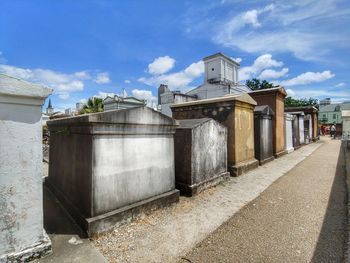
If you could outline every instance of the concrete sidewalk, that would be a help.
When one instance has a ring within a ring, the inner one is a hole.
[[[290,154],[286,155],[237,178],[231,178],[227,181],[192,198],[181,197],[180,202],[167,208],[156,211],[147,216],[143,216],[138,221],[121,226],[110,232],[105,234],[94,240],[94,243],[105,257],[111,262],[176,262],[184,255],[233,216],[243,207],[256,198],[274,182],[279,178],[287,173],[306,158],[322,145],[322,142],[307,145]],[[197,255],[195,251],[187,257],[193,257],[194,262],[219,262],[223,259],[228,259],[221,262],[232,262],[230,250],[237,250],[239,239],[253,241],[248,236],[235,236],[237,240],[233,240],[228,247],[216,240],[222,246],[227,250],[221,250],[212,243],[214,253],[210,255],[210,251],[202,251]],[[274,205],[292,197],[280,196],[279,192],[273,195]],[[328,152],[320,163],[329,170]],[[313,187],[318,185],[314,177],[314,182],[305,189],[306,193],[312,191]],[[289,231],[280,233],[286,236],[277,236],[276,239],[282,240],[289,237]],[[254,230],[254,225],[261,219],[254,217],[249,224]],[[298,178],[306,177],[310,171],[302,170]],[[269,232],[268,226],[259,225],[265,232]],[[273,220],[283,221],[283,213]],[[299,209],[314,209],[311,202],[309,207],[303,207]],[[262,235],[259,241],[263,242],[267,235]],[[203,244],[211,245],[206,240]],[[253,232],[245,233],[253,236]],[[326,186],[332,183],[324,182]],[[268,215],[273,218],[274,213]],[[292,213],[297,215],[298,210]],[[263,212],[266,207],[261,207]],[[287,230],[291,227],[287,224]],[[288,248],[294,251],[298,249]],[[287,262],[285,259],[279,262]],[[292,215],[287,213],[286,217]],[[309,231],[305,230],[299,229],[299,231]],[[294,192],[289,192],[292,196]],[[289,175],[285,177],[294,177]]]
[[[344,160],[343,155],[339,155],[341,141],[324,138],[324,145],[273,184],[257,198],[238,212],[219,228],[197,245],[191,252],[187,253],[180,262],[191,262],[195,263],[214,262],[342,262],[346,235],[346,193],[344,173]]]
[[[33,261],[36,263],[71,263],[75,262],[78,263],[82,262],[87,263],[106,263],[107,261],[97,249],[92,244],[77,224],[73,220],[50,191],[44,186],[44,221],[45,229],[49,236],[52,242],[52,247],[53,253],[43,258]]]

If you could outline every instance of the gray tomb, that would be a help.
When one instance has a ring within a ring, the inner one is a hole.
[[[284,114],[285,120],[285,148],[288,153],[290,153],[294,151],[293,144],[293,134],[292,123],[294,118],[296,118],[296,117],[290,114],[286,113]]]
[[[255,157],[259,162],[260,166],[270,161],[274,160],[273,149],[273,143],[272,120],[274,113],[272,109],[266,105],[261,106],[256,106],[254,109],[254,133],[255,153]]]
[[[176,188],[186,195],[191,196],[209,187],[217,184],[231,175],[227,171],[227,128],[211,118],[203,118],[201,119],[193,119],[179,120],[179,125],[176,130],[175,139],[175,168]]]
[[[147,107],[130,108],[49,121],[47,124],[51,133],[50,144],[50,161],[49,176],[47,181],[49,186],[75,219],[90,236],[111,229],[122,221],[128,220],[140,213],[178,201],[179,192],[175,187],[174,146],[174,135],[177,124],[175,120]]]

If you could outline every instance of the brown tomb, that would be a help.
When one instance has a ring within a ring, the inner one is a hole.
[[[284,128],[285,130],[284,119],[284,100],[287,94],[283,87],[278,87],[274,88],[254,91],[248,94],[256,101],[258,106],[267,105],[270,107],[275,114],[272,120],[273,146],[273,152],[275,157],[277,158],[286,153],[285,146],[285,133]]]

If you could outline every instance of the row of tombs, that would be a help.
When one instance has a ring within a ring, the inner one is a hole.
[[[184,195],[191,196],[210,186],[215,185],[229,176],[237,176],[293,150],[317,138],[317,113],[314,107],[298,108],[284,108],[284,98],[286,94],[282,87],[239,95],[233,95],[212,99],[201,100],[172,105],[173,119],[147,107],[119,110],[49,121],[48,125],[50,132],[50,159],[49,174],[46,183],[84,230],[90,235],[102,232],[110,229],[123,220],[132,218],[141,212],[160,207],[178,201],[180,190]]]
[[[50,155],[49,176],[44,180],[46,184],[85,231],[91,235],[110,229],[124,220],[128,220],[140,213],[178,201],[180,189],[185,195],[192,195],[227,178],[229,174],[237,176],[295,149],[317,138],[317,113],[314,107],[294,108],[284,108],[285,92],[283,88],[274,88],[236,96],[232,95],[217,98],[172,105],[173,119],[146,107],[119,110],[49,121],[50,139]],[[0,205],[2,212],[0,219],[0,261],[25,261],[51,253],[51,242],[43,227],[42,138],[41,108],[46,98],[52,93],[51,89],[0,74]]]

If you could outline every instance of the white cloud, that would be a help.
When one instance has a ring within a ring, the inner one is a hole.
[[[296,93],[291,89],[287,89],[286,92],[287,92],[287,96],[294,97],[295,97]]]
[[[94,97],[95,97],[99,98],[104,99],[108,96],[110,97],[114,97],[116,95],[115,93],[103,92],[99,91],[98,94],[93,96]]]
[[[158,75],[150,77],[142,77],[137,80],[141,82],[150,86],[157,86],[161,84],[166,84],[172,89],[180,89],[184,91],[188,89],[188,85],[194,80],[199,77],[204,73],[204,64],[202,60],[197,62],[193,63],[189,66],[183,70],[178,72]]]
[[[175,59],[172,58],[168,56],[165,56],[161,57],[155,58],[153,62],[148,65],[148,73],[155,75],[163,74],[167,72],[173,68],[175,64]]]
[[[69,93],[65,92],[60,92],[62,93],[59,93],[58,97],[63,100],[67,100],[70,96]]]
[[[338,83],[337,85],[334,86],[337,87],[342,87],[346,85],[344,82],[340,82],[342,83]]]
[[[286,75],[288,73],[289,69],[287,68],[283,68],[282,70],[278,71],[271,69],[266,69],[261,72],[258,78],[261,79],[276,79]]]
[[[232,59],[238,63],[241,63],[242,62],[242,58],[237,57],[239,58],[235,58],[231,57],[231,59]]]
[[[279,84],[283,86],[303,85],[313,83],[322,82],[329,79],[333,78],[336,75],[331,72],[332,71],[327,70],[326,71],[320,72],[309,72],[303,73],[296,77],[291,79],[281,81]]]
[[[239,79],[242,80],[246,80],[256,76],[264,70],[270,68],[275,67],[279,67],[283,66],[283,62],[273,59],[271,54],[264,54],[255,59],[255,60],[252,66],[250,66],[242,67],[239,72]]]
[[[59,98],[64,99],[68,99],[71,92],[83,91],[84,87],[84,83],[81,79],[86,79],[88,75],[87,73],[77,72],[71,74],[67,74],[47,69],[27,69],[8,65],[0,64],[0,72],[11,76],[16,77],[21,79],[53,88],[55,93],[59,95]]]
[[[229,20],[215,23],[213,31],[220,33],[213,34],[213,41],[226,47],[236,49],[238,48],[246,52],[252,53],[281,52],[291,52],[298,58],[304,60],[322,60],[324,55],[330,52],[330,49],[336,46],[344,47],[344,43],[348,43],[350,40],[349,34],[344,34],[337,25],[347,17],[349,16],[350,11],[337,7],[337,1],[326,1],[311,0],[307,1],[279,1],[274,5],[270,5],[260,9],[255,9],[233,15]],[[259,18],[261,13],[265,13],[263,17]],[[333,23],[336,17],[338,23]],[[247,29],[247,25],[252,26]]]
[[[86,71],[81,71],[74,73],[75,76],[81,79],[89,79],[91,78],[90,74]]]
[[[286,91],[288,95],[289,96],[297,98],[307,98],[311,97],[316,98],[321,98],[328,97],[335,98],[335,100],[349,100],[350,98],[350,92],[348,91],[342,91],[342,92],[323,89],[299,89],[295,88],[297,89],[287,89]]]
[[[138,99],[142,100],[146,100],[148,106],[153,106],[157,104],[157,97],[153,96],[152,91],[147,90],[143,90],[136,89],[132,90],[132,96]]]
[[[250,24],[254,27],[260,27],[261,25],[258,20],[258,12],[255,8],[254,10],[247,11],[247,12],[243,14],[243,19],[246,24]]]
[[[125,80],[124,81],[125,84],[130,84],[131,82],[131,81],[127,79]]]
[[[109,73],[108,72],[105,72],[97,74],[96,79],[95,77],[95,82],[99,84],[106,84],[111,82],[109,75]]]

